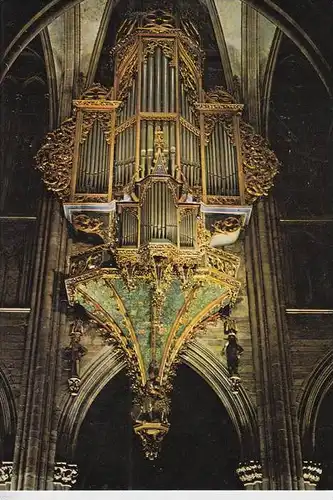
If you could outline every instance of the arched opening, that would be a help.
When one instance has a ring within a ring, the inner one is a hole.
[[[2,371],[0,369],[0,462],[5,461],[12,460],[14,448],[14,444],[16,428],[16,410],[15,405],[10,387],[6,378]]]
[[[74,459],[79,467],[79,480],[75,488],[85,490],[117,489],[122,490],[204,489],[229,490],[243,489],[235,471],[240,459],[240,445],[236,431],[227,412],[216,394],[200,376],[186,365],[181,365],[175,379],[172,397],[172,410],[170,431],[164,439],[160,455],[156,461],[148,461],[144,456],[140,441],[134,434],[130,415],[131,399],[127,377],[123,371],[105,386],[91,406],[81,427]]]
[[[321,478],[316,489],[323,490],[333,490],[333,451],[332,447],[333,437],[333,420],[332,416],[333,396],[333,386],[326,394],[321,403],[316,422],[315,435],[315,457],[321,464],[323,471]]]

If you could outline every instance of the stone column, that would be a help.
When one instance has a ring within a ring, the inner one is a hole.
[[[247,118],[258,131],[261,129],[261,98],[260,85],[259,62],[260,45],[259,36],[259,13],[245,2],[242,2],[242,71],[241,82],[242,94],[245,105],[244,118]]]
[[[289,351],[289,340],[285,317],[285,310],[282,289],[282,276],[279,243],[280,239],[277,224],[277,214],[274,200],[272,198],[259,202],[255,206],[253,216],[246,234],[246,251],[247,279],[254,364],[257,392],[258,415],[261,455],[263,470],[263,489],[304,489],[300,436],[293,391]]]
[[[304,489],[300,435],[294,398],[289,353],[290,345],[285,315],[282,284],[281,239],[277,225],[278,217],[275,203],[272,194],[268,198],[255,203],[250,223],[245,234],[245,252],[253,357],[256,385],[261,458],[263,477],[263,489]],[[246,116],[257,132],[261,133],[260,115],[261,111],[259,63],[258,59],[259,47],[258,13],[245,3],[242,7],[242,84]]]
[[[236,471],[238,475],[246,490],[262,490],[262,469],[261,464],[257,461],[251,460],[249,461],[240,463],[238,468]]]
[[[57,438],[58,411],[55,405],[56,392],[61,376],[61,362],[60,339],[67,326],[66,310],[67,304],[64,294],[64,279],[66,271],[66,257],[68,253],[68,242],[67,225],[62,213],[62,209],[55,197],[45,194],[39,217],[39,231],[37,245],[37,253],[33,283],[31,309],[25,352],[25,357],[20,404],[18,410],[18,422],[14,456],[12,484],[12,490],[52,490]],[[55,123],[49,125],[52,130],[71,114],[72,100],[76,93],[79,72],[80,36],[80,27],[79,22],[80,10],[78,6],[65,13],[63,18],[64,28],[64,38],[62,74],[62,83],[59,94],[59,113]]]
[[[32,311],[30,315],[25,350],[24,368],[22,376],[21,396],[18,411],[18,421],[14,455],[12,486],[12,490],[38,490],[53,489],[48,482],[53,480],[53,471],[50,465],[55,450],[56,440],[54,417],[54,405],[57,381],[60,363],[60,352],[59,347],[60,333],[63,327],[65,319],[62,310],[65,305],[61,298],[61,291],[64,277],[67,243],[67,228],[62,216],[59,203],[48,195],[45,196],[40,216],[40,224],[37,245],[37,256],[32,291]]]

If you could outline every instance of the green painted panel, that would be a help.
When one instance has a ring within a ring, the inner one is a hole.
[[[147,370],[151,359],[150,354],[151,319],[151,287],[146,281],[137,281],[135,288],[129,290],[122,279],[117,279],[112,282],[115,289],[122,301],[132,324],[140,347],[146,370]]]
[[[179,338],[186,328],[196,316],[212,302],[222,295],[225,291],[225,288],[221,285],[213,283],[205,283],[196,291],[188,307],[185,317],[186,321],[182,324],[180,326],[176,334],[176,338]]]

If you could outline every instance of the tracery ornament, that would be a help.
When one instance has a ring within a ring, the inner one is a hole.
[[[94,112],[91,111],[83,113],[83,119],[81,131],[80,143],[83,144],[88,137],[94,123],[97,119],[104,133],[107,143],[110,144],[111,139],[112,135],[111,126],[111,121],[112,117],[110,112]]]
[[[54,469],[54,473],[53,478],[54,483],[60,484],[61,486],[69,488],[73,487],[76,483],[78,478],[78,466],[75,464],[69,464],[65,462],[56,462]]]
[[[143,42],[143,60],[147,62],[148,55],[153,55],[157,47],[160,47],[164,56],[170,59],[170,65],[175,65],[175,41],[172,39],[145,38]]]

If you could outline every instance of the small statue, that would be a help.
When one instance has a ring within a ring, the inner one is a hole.
[[[149,366],[148,373],[148,379],[144,387],[142,400],[139,409],[137,403],[132,413],[133,418],[138,422],[139,421],[154,422],[167,423],[167,417],[169,413],[169,402],[164,388],[160,383],[158,379],[158,367],[156,362],[152,361]]]
[[[238,371],[239,363],[239,359],[244,350],[237,342],[236,332],[232,330],[228,334],[228,340],[225,345],[224,349],[224,353],[227,359],[227,364],[228,370],[230,377],[239,377]]]
[[[87,350],[80,342],[81,338],[84,334],[84,327],[82,319],[78,319],[73,323],[70,335],[70,344],[64,349],[64,353],[66,357],[70,363],[70,371],[71,375],[68,380],[69,386],[70,391],[72,395],[77,395],[79,389],[80,383],[80,361],[82,357],[86,354]]]

